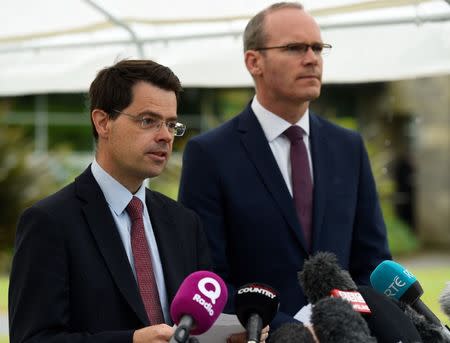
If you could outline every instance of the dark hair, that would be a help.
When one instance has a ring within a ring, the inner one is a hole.
[[[118,116],[116,111],[120,111],[129,106],[133,99],[132,87],[141,81],[150,83],[164,90],[173,91],[178,99],[179,95],[182,90],[181,84],[177,76],[167,67],[150,60],[122,60],[112,66],[102,69],[91,84],[88,95],[90,106],[90,114],[95,109],[100,109],[107,113],[112,119]],[[94,138],[98,140],[98,134],[91,118],[92,127]]]
[[[244,48],[244,52],[248,50],[253,50],[260,47],[264,46],[266,41],[266,33],[264,30],[264,21],[267,14],[276,10],[286,8],[290,8],[303,10],[304,9],[303,5],[297,2],[279,2],[272,5],[264,9],[255,15],[248,23],[244,31],[243,40]]]

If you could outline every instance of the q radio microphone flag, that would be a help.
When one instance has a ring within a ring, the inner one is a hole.
[[[396,299],[409,305],[417,312],[422,315],[431,323],[442,328],[442,333],[446,338],[450,340],[450,330],[442,324],[437,316],[420,300],[423,290],[419,282],[415,276],[405,268],[396,262],[389,260],[385,260],[377,266],[370,276],[370,282],[375,289],[389,297]]]
[[[198,271],[189,275],[183,282],[177,292],[173,300],[170,308],[170,312],[173,322],[177,324],[177,328],[170,342],[175,343],[186,342],[191,334],[197,335],[206,332],[213,324],[221,313],[227,301],[228,293],[225,282],[216,274],[208,271]]]
[[[270,323],[278,311],[279,305],[279,301],[278,292],[269,286],[258,283],[251,283],[241,286],[237,291],[235,297],[235,311],[239,321],[246,328],[247,334],[247,342],[251,342],[255,343],[260,341],[261,330]]]

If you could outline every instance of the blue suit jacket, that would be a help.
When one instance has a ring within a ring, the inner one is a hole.
[[[216,129],[195,137],[188,142],[184,154],[179,197],[182,203],[200,215],[209,241],[216,272],[226,280],[233,295],[233,289],[249,282],[265,283],[280,291],[280,311],[271,327],[275,327],[288,320],[307,302],[298,281],[297,275],[309,253],[306,249],[301,227],[297,217],[293,201],[262,129],[249,105],[241,114]],[[350,272],[357,284],[368,284],[371,271],[382,261],[391,258],[388,247],[385,227],[367,154],[360,134],[339,127],[310,113],[310,133],[314,179],[312,251],[329,251],[336,254],[342,267]]]

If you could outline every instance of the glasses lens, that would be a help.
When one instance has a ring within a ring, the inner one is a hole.
[[[322,47],[322,49],[321,54],[323,55],[327,55],[331,50],[331,45],[325,44]]]
[[[315,44],[311,45],[311,48],[315,54],[320,55],[318,54],[322,53],[323,49],[323,45],[321,44]]]
[[[305,54],[308,49],[309,45],[304,43],[293,43],[295,44],[290,44],[286,45],[286,50],[291,53],[300,54]]]
[[[174,128],[174,135],[177,136],[183,136],[184,132],[185,134],[186,127],[185,125],[180,123],[176,123],[175,127]]]

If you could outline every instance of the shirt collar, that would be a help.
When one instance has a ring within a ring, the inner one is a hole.
[[[106,200],[109,205],[118,216],[122,214],[125,209],[132,198],[134,196],[138,197],[142,202],[145,209],[145,188],[143,183],[137,192],[133,194],[125,187],[104,170],[98,163],[94,157],[94,159],[91,165],[91,170],[104,195]]]
[[[284,131],[292,125],[292,124],[288,122],[276,114],[271,112],[262,106],[257,99],[257,96],[255,95],[251,103],[251,107],[261,125],[267,139],[269,143],[278,137],[283,134]],[[310,129],[309,118],[309,109],[308,107],[304,114],[300,119],[295,125],[300,126],[304,131],[307,136],[309,136]]]

